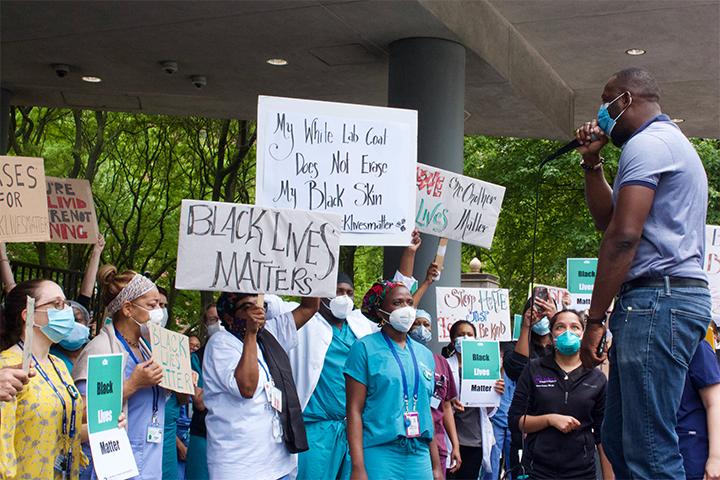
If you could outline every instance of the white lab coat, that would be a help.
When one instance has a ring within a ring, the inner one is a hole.
[[[304,326],[298,330],[298,346],[289,352],[289,356],[301,408],[304,410],[312,395],[319,379],[323,367],[326,354],[333,337],[332,327],[319,312]],[[378,331],[377,325],[366,318],[358,309],[352,311],[346,320],[354,335],[359,339],[367,335]]]

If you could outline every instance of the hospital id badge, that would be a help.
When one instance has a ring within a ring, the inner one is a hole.
[[[282,411],[282,391],[276,387],[272,387],[271,402],[272,407],[278,412],[281,413]]]
[[[404,421],[406,429],[406,438],[412,438],[419,437],[420,435],[419,415],[418,412],[404,412]]]
[[[441,399],[433,395],[430,400],[430,405],[432,409],[436,410],[439,408],[441,401]]]
[[[147,433],[147,437],[146,439],[147,443],[155,443],[153,444],[161,443],[163,430],[158,424],[152,424],[148,426]]]

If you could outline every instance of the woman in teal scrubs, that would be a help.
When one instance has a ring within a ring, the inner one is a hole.
[[[352,347],[345,366],[348,432],[353,478],[382,479],[420,479],[443,478],[437,448],[433,439],[433,425],[430,402],[434,386],[434,360],[431,352],[421,344],[406,336],[415,319],[412,296],[404,285],[382,280],[374,284],[363,299],[362,313],[380,325],[381,331],[358,340]]]

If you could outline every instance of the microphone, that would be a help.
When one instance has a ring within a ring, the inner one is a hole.
[[[540,168],[544,167],[544,165],[553,160],[563,155],[568,152],[577,148],[581,146],[580,142],[576,139],[574,139],[564,145],[551,154],[540,163]],[[591,134],[591,141],[596,141],[600,138],[595,134]]]

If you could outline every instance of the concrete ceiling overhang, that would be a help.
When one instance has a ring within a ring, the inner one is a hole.
[[[407,37],[439,37],[466,45],[466,133],[528,137],[564,138],[581,122],[595,115],[602,87],[611,73],[629,66],[643,66],[655,74],[663,91],[662,105],[669,115],[687,120],[680,126],[691,136],[720,137],[720,0],[600,0],[489,0],[467,1],[433,0],[269,0],[261,1],[0,1],[2,87],[12,91],[12,104],[103,109],[134,112],[250,119],[256,116],[257,94],[286,96],[377,105],[387,103],[387,53],[390,42]],[[67,63],[73,68],[66,78],[57,78],[50,64]],[[176,60],[180,69],[173,76],[162,72],[159,61]],[[207,87],[198,89],[189,81],[192,75],[207,76]],[[280,67],[267,65],[267,58],[284,57],[290,64]],[[625,55],[627,48],[643,48],[648,52],[639,58]],[[86,74],[103,78],[100,84],[88,84],[79,79]]]

